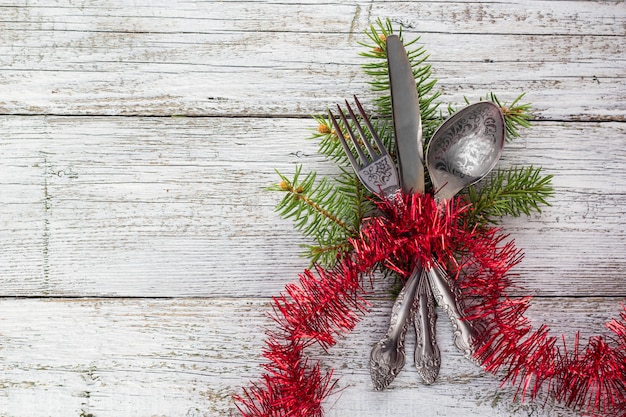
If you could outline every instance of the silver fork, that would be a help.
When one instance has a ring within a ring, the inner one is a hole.
[[[361,164],[355,159],[334,116],[329,109],[330,118],[350,163],[365,187],[374,194],[382,195],[386,198],[393,198],[400,187],[397,173],[393,161],[365,113],[359,101],[355,96],[355,103],[362,118],[367,127],[378,150],[376,150],[368,140],[352,109],[346,99],[346,105],[351,118],[371,158],[371,161],[363,150],[349,124],[346,116],[338,104],[337,107],[339,114],[349,136],[356,149]]]
[[[396,377],[405,364],[406,360],[404,341],[406,333],[421,302],[427,310],[425,320],[433,320],[434,310],[433,296],[422,289],[418,292],[421,283],[428,282],[425,275],[422,280],[423,268],[417,264],[393,305],[389,328],[383,338],[373,346],[370,357],[370,372],[375,388],[379,390],[386,388]],[[362,146],[351,128],[346,116],[338,104],[337,108],[341,119],[348,135],[356,150],[359,160],[355,158],[333,113],[329,109],[329,115],[341,144],[350,163],[365,187],[373,193],[388,199],[394,199],[400,187],[397,171],[391,158],[355,95],[355,102],[359,113],[377,149],[370,142],[352,109],[346,100],[346,107],[363,144]],[[420,347],[427,346],[427,352],[431,352],[433,358],[426,358],[421,354],[415,355],[420,357],[420,361],[439,360],[439,352],[434,339],[434,321],[428,328],[417,334]],[[426,383],[432,383],[435,378],[424,374],[424,367],[418,366],[418,370]],[[367,151],[368,156],[363,150],[363,146]]]

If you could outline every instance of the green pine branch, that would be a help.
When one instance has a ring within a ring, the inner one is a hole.
[[[351,231],[358,231],[361,226],[362,219],[372,213],[375,207],[370,198],[370,193],[361,183],[351,169],[349,170],[342,170],[342,174],[336,179],[336,183],[337,191],[343,195],[345,204],[339,209],[343,214],[351,226]],[[314,263],[318,263],[329,266],[334,264],[340,255],[350,250],[351,246],[348,242],[348,238],[356,236],[356,233],[339,233],[337,234],[327,233],[316,236],[316,244],[312,245],[305,245],[306,251],[305,255]]]
[[[294,223],[294,228],[313,240],[315,244],[305,245],[306,251],[305,255],[313,261],[326,265],[332,265],[336,260],[338,255],[349,249],[348,238],[357,236],[361,221],[367,211],[371,209],[369,200],[364,196],[363,188],[353,174],[349,175],[345,171],[334,181],[324,177],[318,181],[316,172],[307,173],[302,179],[302,165],[296,167],[292,180],[278,172],[281,179],[280,183],[270,187],[270,190],[284,192],[286,196],[276,205],[276,210],[282,218],[291,219]]]
[[[530,167],[514,167],[507,170],[499,169],[482,184],[470,186],[466,192],[474,208],[472,220],[477,223],[496,223],[498,218],[505,216],[511,216],[518,217],[522,215],[529,215],[533,212],[541,212],[541,205],[550,205],[547,199],[554,194],[551,184],[552,175],[541,175],[541,168]]]

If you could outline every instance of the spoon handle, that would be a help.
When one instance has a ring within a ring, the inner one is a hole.
[[[386,388],[395,378],[400,371],[404,366],[406,361],[404,340],[412,319],[411,315],[416,306],[416,293],[420,277],[422,273],[422,268],[419,264],[414,270],[396,299],[392,308],[390,324],[386,334],[380,341],[373,346],[370,357],[370,374],[376,390],[381,390]]]
[[[414,316],[414,325],[417,342],[414,355],[414,361],[418,372],[425,384],[430,385],[435,381],[439,373],[441,362],[440,350],[439,350],[436,339],[436,323],[437,317],[433,295],[430,288],[426,271],[422,271],[416,296],[418,299],[418,304]]]
[[[474,356],[474,344],[476,340],[476,332],[472,325],[464,318],[462,298],[454,290],[455,286],[453,282],[448,278],[447,274],[437,262],[433,260],[434,265],[426,270],[433,293],[438,304],[442,306],[453,326],[454,338],[454,343],[458,350],[468,359],[476,363]]]

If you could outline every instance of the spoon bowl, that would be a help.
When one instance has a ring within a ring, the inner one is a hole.
[[[505,125],[503,115],[500,108],[491,102],[479,102],[466,107],[454,114],[439,127],[433,135],[426,152],[426,163],[435,192],[435,196],[438,201],[445,201],[450,199],[463,188],[478,181],[494,168],[501,155],[505,140]]]

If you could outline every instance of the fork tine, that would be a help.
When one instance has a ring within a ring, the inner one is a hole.
[[[348,159],[354,170],[358,172],[361,168],[358,163],[354,157],[352,152],[349,147],[337,122],[332,112],[328,108],[329,117],[334,127],[336,133],[341,143],[345,153]]]
[[[357,130],[359,133],[366,148],[372,159],[376,159],[380,156],[372,146],[368,139],[359,122],[355,114],[352,109],[347,100],[345,102],[349,113],[355,125]],[[366,120],[367,118],[363,112],[361,112],[362,120]],[[369,121],[365,122],[369,124]],[[369,132],[372,132],[371,128]]]
[[[363,119],[374,140],[382,155],[386,155],[388,153],[383,143],[380,139],[372,125],[356,95],[355,94],[354,99],[356,104],[359,112]]]
[[[354,133],[350,127],[346,117],[344,113],[339,105],[337,105],[340,117],[341,118],[352,141],[357,151],[360,160],[363,166],[369,164],[369,160],[361,148],[354,134]],[[355,124],[359,125],[358,124],[355,119]]]

